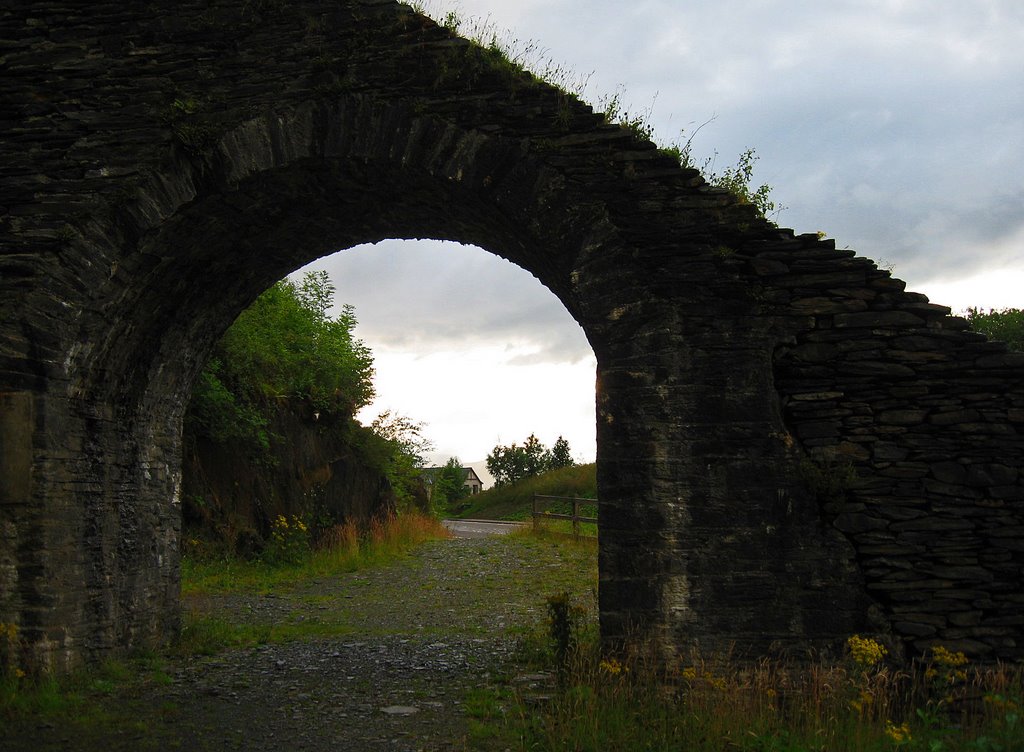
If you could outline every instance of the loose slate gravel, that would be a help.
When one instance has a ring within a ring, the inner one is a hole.
[[[312,619],[346,633],[343,637],[320,637],[170,662],[170,682],[146,681],[119,688],[108,699],[110,717],[106,720],[41,722],[17,718],[0,739],[0,750],[135,750],[154,749],[283,751],[388,750],[394,752],[419,750],[506,749],[469,741],[465,699],[470,691],[512,681],[527,670],[516,665],[518,635],[541,624],[545,616],[545,596],[568,589],[594,613],[595,551],[529,539],[488,538],[431,542],[393,565],[308,582],[267,596],[231,594],[186,598],[185,606],[201,613],[253,624],[301,624]]]

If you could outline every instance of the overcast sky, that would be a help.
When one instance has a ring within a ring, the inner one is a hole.
[[[787,0],[464,0],[461,4],[426,3],[435,18],[454,6],[464,18],[486,18],[511,39],[538,43],[547,53],[533,58],[539,64],[549,57],[588,78],[586,95],[593,104],[618,90],[629,112],[648,112],[658,142],[669,144],[707,122],[692,141],[697,158],[715,157],[717,169],[731,165],[746,147],[756,148],[755,184],[770,183],[775,201],[788,207],[775,219],[798,232],[820,231],[891,269],[913,289],[951,307],[1024,307],[1024,3],[1019,0]],[[440,462],[454,454],[466,462],[482,460],[497,443],[521,442],[532,431],[548,446],[563,433],[579,459],[594,459],[594,358],[582,333],[555,298],[528,273],[479,249],[448,244],[391,242],[345,251],[316,263],[330,272],[341,301],[355,305],[359,335],[375,352],[378,401],[362,415],[368,420],[387,407],[425,423]]]

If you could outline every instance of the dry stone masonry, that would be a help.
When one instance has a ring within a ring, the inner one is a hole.
[[[42,0],[0,9],[0,621],[19,625],[25,665],[61,670],[115,651],[166,640],[178,625],[181,412],[212,343],[257,294],[283,275],[323,254],[390,237],[427,237],[468,242],[519,264],[555,293],[585,331],[597,357],[598,482],[602,498],[600,610],[605,640],[648,645],[667,660],[695,649],[749,654],[835,648],[851,633],[871,631],[912,653],[939,642],[987,659],[1024,657],[1022,434],[1024,427],[1024,356],[965,330],[965,324],[864,259],[828,241],[775,228],[643,140],[391,0],[229,0],[73,5]]]

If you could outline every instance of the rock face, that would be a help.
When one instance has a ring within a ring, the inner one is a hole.
[[[600,622],[606,639],[643,641],[666,659],[694,648],[748,653],[833,646],[854,631],[880,631],[914,651],[939,641],[983,657],[1024,657],[1022,437],[1024,426],[1024,357],[981,337],[868,260],[818,238],[777,229],[646,142],[389,0],[272,3],[184,1],[169,7],[96,2],[79,14],[56,2],[21,3],[0,13],[4,132],[0,148],[0,622],[19,624],[26,660],[59,669],[114,650],[165,639],[177,625],[182,409],[213,342],[254,296],[286,273],[327,252],[389,237],[433,237],[473,243],[525,267],[556,294],[584,329],[597,355],[598,484],[602,498]]]
[[[317,414],[304,400],[281,400],[269,409],[270,450],[253,458],[251,448],[238,441],[215,442],[192,433],[186,423],[182,472],[182,505],[187,539],[249,555],[262,547],[277,516],[297,517],[314,526],[314,532],[334,524],[353,522],[360,526],[395,512],[395,499],[388,480],[362,446],[360,435],[368,431],[349,419]]]

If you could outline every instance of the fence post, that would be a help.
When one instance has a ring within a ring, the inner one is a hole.
[[[574,541],[578,541],[580,532],[580,527],[579,517],[580,519],[579,508],[580,501],[579,497],[574,497],[573,502],[573,517],[572,521]]]
[[[534,492],[532,500],[532,522],[533,532],[537,534],[538,528],[538,521],[537,498],[537,494],[538,493]]]

